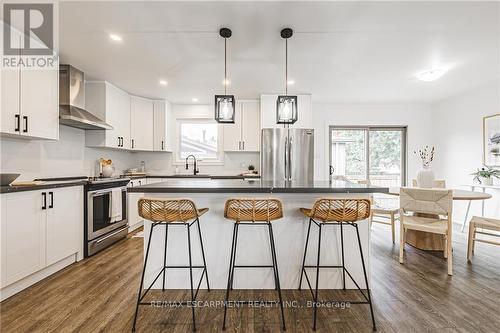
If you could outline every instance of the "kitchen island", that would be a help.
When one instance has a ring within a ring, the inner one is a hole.
[[[390,189],[341,181],[304,183],[249,180],[170,179],[159,183],[129,188],[129,200],[136,200],[140,197],[163,198],[188,198],[193,200],[198,208],[208,207],[209,211],[200,218],[202,233],[211,288],[218,289],[226,289],[232,236],[233,222],[224,219],[224,201],[233,197],[277,198],[283,202],[284,218],[273,223],[281,285],[283,289],[297,289],[299,282],[302,260],[307,231],[308,219],[299,212],[299,207],[312,207],[315,200],[321,197],[348,198],[363,198],[370,199],[373,193],[387,193]],[[271,263],[267,227],[247,227],[243,226],[239,233],[237,262],[242,265],[263,265]],[[272,269],[236,269],[233,286],[237,289],[274,289]],[[188,261],[187,232],[185,227],[169,227],[167,265],[186,265]],[[359,284],[364,288],[362,267],[354,228],[344,227],[345,265]],[[325,227],[322,237],[321,264],[340,265],[340,231],[338,226]],[[145,286],[149,285],[163,266],[164,241],[165,233],[158,230],[154,231],[145,278]],[[167,269],[166,287],[176,289],[189,289],[189,270]],[[340,269],[323,269],[320,281],[320,288],[342,288],[342,275]],[[368,270],[370,265],[370,231],[368,221],[360,221],[359,228],[362,245]],[[318,230],[313,224],[311,231],[308,254],[306,264],[312,264],[316,257]],[[193,264],[202,264],[200,244],[196,233],[192,232]],[[150,221],[144,221],[145,247],[151,225]],[[356,288],[352,280],[346,279],[346,287],[350,289]],[[161,278],[152,287],[161,289]],[[197,279],[201,276],[201,269],[195,270]],[[206,288],[205,282],[200,288]]]

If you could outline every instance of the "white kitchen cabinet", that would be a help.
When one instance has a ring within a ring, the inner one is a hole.
[[[276,94],[270,94],[268,95],[261,95],[260,104],[260,114],[261,128],[282,128],[284,125],[276,123],[276,102],[278,95]],[[312,95],[308,94],[302,94],[300,95],[296,95],[298,98],[297,102],[298,112],[298,121],[294,124],[290,125],[290,128],[313,128],[312,109]]]
[[[66,187],[47,191],[47,222],[46,233],[47,237],[46,254],[46,265],[48,266],[61,260],[79,251],[79,246],[82,241],[83,233],[82,225],[83,211],[83,194],[82,187]]]
[[[46,210],[42,210],[43,204],[43,195],[44,191],[26,191],[28,192],[11,193],[2,195],[1,238],[1,286],[2,288],[27,276],[45,267],[46,261],[45,253],[46,245]]]
[[[8,69],[0,68],[1,78],[1,132],[5,134],[20,134],[20,69]]]
[[[1,194],[2,211],[0,232],[1,266],[1,287],[3,292],[5,287],[13,285],[17,282],[29,276],[38,274],[45,269],[54,269],[50,266],[82,251],[83,239],[83,186],[69,187]],[[15,286],[18,290],[23,289],[38,280],[32,279],[28,282],[22,282],[20,286]],[[76,260],[74,256],[72,263]]]
[[[2,123],[0,127],[1,133],[11,136],[15,136],[19,138],[38,139],[48,139],[57,140],[59,137],[59,101],[58,97],[59,85],[59,66],[57,60],[52,68],[25,68],[21,67],[13,68],[0,68],[1,83],[0,110]],[[20,44],[22,34],[16,33]],[[36,45],[37,41],[33,39],[29,42]],[[11,32],[16,34],[15,29]]]
[[[131,141],[131,149],[133,150],[152,151],[154,138],[153,129],[153,118],[154,114],[153,105],[153,101],[151,100],[135,96],[131,96],[131,101]]]
[[[21,70],[21,97],[20,101],[21,119],[21,134],[34,138],[55,139],[59,139],[59,107],[58,90],[59,70],[58,66],[54,69],[45,69]]]
[[[259,101],[247,100],[249,101],[237,101],[235,108],[235,124],[223,124],[224,147],[224,151],[260,151],[260,118]]]
[[[107,82],[99,81],[86,82],[86,92],[85,97],[86,109],[113,127],[111,130],[97,130],[85,131],[86,139],[86,146],[93,147],[104,147],[120,149],[130,149],[131,114],[130,95],[126,92],[118,88]]]
[[[153,119],[154,123],[153,130],[154,137],[153,148],[154,151],[172,151],[173,145],[173,135],[174,131],[173,126],[173,121],[171,111],[171,105],[168,101],[162,100],[155,100],[153,103]]]
[[[138,201],[143,195],[139,193],[127,193],[127,218],[129,226],[128,232],[130,233],[143,225],[143,218],[139,216],[138,211]],[[149,182],[147,178],[137,178],[130,181],[127,187],[132,187],[145,185]]]

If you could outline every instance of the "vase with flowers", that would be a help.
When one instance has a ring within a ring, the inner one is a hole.
[[[485,166],[480,169],[476,169],[478,170],[470,175],[474,176],[473,181],[481,185],[489,186],[493,185],[493,179],[495,178],[500,179],[500,170],[488,167],[489,166]]]
[[[421,161],[421,169],[417,173],[417,183],[418,187],[427,188],[432,188],[434,185],[435,176],[433,171],[431,170],[430,166],[434,159],[435,148],[433,147],[425,146],[425,148],[414,152],[415,155],[418,155]]]

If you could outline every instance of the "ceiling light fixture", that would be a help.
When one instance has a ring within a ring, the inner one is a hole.
[[[288,80],[287,83],[287,85],[294,85],[295,83],[295,81],[293,80]]]
[[[227,95],[227,86],[229,85],[229,81],[227,77],[227,39],[231,37],[232,31],[228,28],[221,28],[219,32],[220,36],[224,38],[224,79],[223,83],[224,87],[224,95],[215,95],[215,120],[220,123],[235,123],[235,99],[234,95]]]
[[[109,38],[113,41],[117,42],[121,42],[122,41],[122,37],[118,35],[114,34],[109,34]]]
[[[159,80],[159,84],[164,86],[168,85],[168,82],[165,80]]]
[[[198,98],[194,97],[193,99],[192,97],[192,102],[198,102]]]
[[[441,68],[434,68],[432,69],[420,72],[415,75],[417,79],[421,81],[428,82],[434,81],[440,78],[445,74],[446,70]]]
[[[282,30],[280,34],[283,39],[285,39],[285,95],[281,95],[277,97],[276,106],[276,114],[277,124],[283,124],[287,126],[296,122],[297,120],[297,96],[288,96],[288,87],[289,83],[288,76],[288,39],[293,36],[293,30],[290,28],[286,28]]]

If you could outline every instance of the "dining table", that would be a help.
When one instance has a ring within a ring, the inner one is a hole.
[[[406,230],[406,243],[418,249],[430,251],[444,251],[445,245],[445,241],[443,235],[429,233],[427,232],[412,230]],[[492,198],[491,194],[484,192],[480,192],[468,190],[457,189],[453,189],[453,201],[467,201],[486,200]],[[388,195],[399,196],[400,191],[400,187],[390,187]]]

